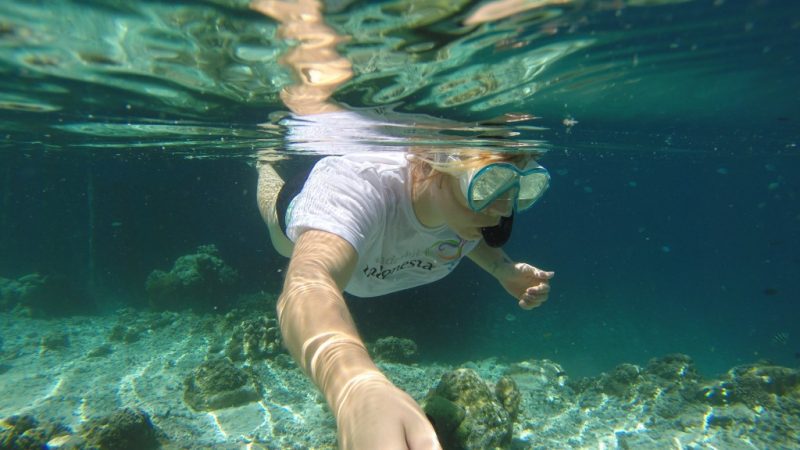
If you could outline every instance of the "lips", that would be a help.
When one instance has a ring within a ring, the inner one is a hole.
[[[483,220],[478,221],[478,228],[490,227],[495,226],[499,224],[501,219],[498,217],[496,218],[487,218]]]
[[[474,229],[471,229],[466,232],[461,234],[461,238],[468,240],[476,240],[481,239],[482,235],[479,227]]]

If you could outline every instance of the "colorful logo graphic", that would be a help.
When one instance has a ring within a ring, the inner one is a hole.
[[[441,261],[446,262],[454,261],[462,258],[463,248],[466,242],[466,241],[459,239],[460,240],[451,239],[449,240],[442,240],[435,243],[429,248],[425,252],[427,256],[435,257]]]

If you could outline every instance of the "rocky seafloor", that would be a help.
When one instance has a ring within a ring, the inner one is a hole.
[[[110,315],[38,319],[11,313],[0,313],[0,436],[0,448],[117,448],[294,448],[336,448],[335,422],[322,398],[281,347],[275,324],[269,313],[245,308],[222,314],[205,314],[122,310]],[[689,449],[800,448],[800,371],[763,363],[735,367],[714,380],[699,376],[689,356],[675,354],[653,359],[643,367],[627,364],[593,377],[573,379],[555,361],[531,360],[507,363],[487,359],[455,366],[415,362],[414,343],[400,338],[386,338],[369,346],[386,375],[423,405],[447,448],[685,448]],[[254,298],[254,303],[269,304],[269,300]]]

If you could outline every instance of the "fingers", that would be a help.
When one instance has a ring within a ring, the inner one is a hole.
[[[545,301],[546,303],[550,290],[550,286],[546,283],[541,283],[535,286],[527,288],[519,300],[519,306],[523,309],[529,310],[541,306]]]
[[[531,275],[535,278],[540,279],[547,280],[551,279],[554,275],[554,271],[545,271],[533,266],[526,263],[518,263],[516,266],[518,270],[526,274]]]
[[[417,422],[406,429],[406,443],[409,450],[442,450],[435,432],[430,424],[421,423]]]
[[[405,395],[408,401],[406,415],[404,422],[405,442],[409,450],[442,450],[438,439],[432,424],[418,404],[409,396]]]
[[[539,278],[550,280],[554,275],[554,271],[546,271],[536,268],[534,268],[536,272],[536,276]]]
[[[379,449],[384,450],[442,450],[434,429],[422,409],[411,396],[390,384],[372,386],[374,389],[355,392],[351,403],[337,415],[339,446],[342,450]]]

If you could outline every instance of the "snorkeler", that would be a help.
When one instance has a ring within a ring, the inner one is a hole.
[[[414,399],[393,384],[371,360],[343,298],[343,291],[361,297],[372,297],[429,283],[448,275],[465,255],[495,277],[524,310],[536,308],[547,300],[552,274],[525,263],[515,263],[499,248],[508,238],[514,214],[530,209],[548,187],[549,175],[530,154],[477,151],[436,151],[413,149],[404,152],[372,151],[322,158],[298,181],[285,183],[270,163],[259,163],[258,203],[276,250],[290,259],[276,312],[285,344],[296,361],[324,395],[336,419],[339,444],[342,449],[440,449],[434,428]],[[333,133],[346,124],[347,129],[369,132],[374,122],[328,101],[335,88],[353,75],[349,63],[336,52],[335,45],[343,39],[323,22],[320,4],[312,0],[300,0],[290,3],[267,0],[255,0],[250,7],[280,22],[279,35],[299,42],[284,58],[299,80],[281,93],[281,98],[290,110],[324,132]]]

